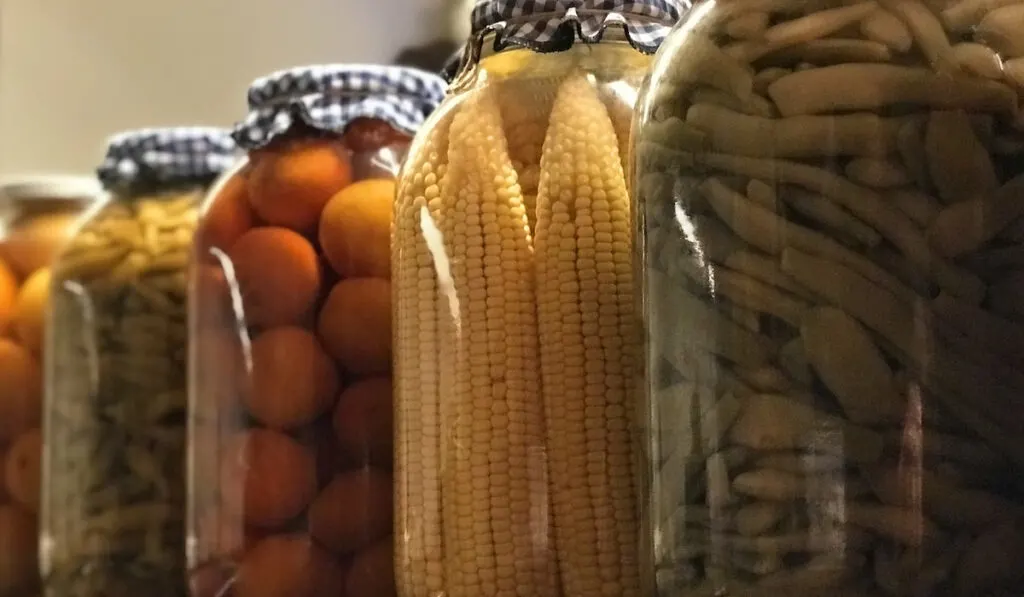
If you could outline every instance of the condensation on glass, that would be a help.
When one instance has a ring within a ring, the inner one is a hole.
[[[445,83],[439,76],[408,68],[341,64],[294,68],[255,81],[249,91],[250,114],[233,132],[248,156],[211,189],[203,205],[192,273],[190,385],[193,406],[190,480],[189,559],[192,595],[197,596],[387,597],[394,594],[392,554],[392,442],[390,230],[396,176],[416,129],[443,98]]]
[[[40,560],[45,597],[100,597],[130,595],[179,597],[185,593],[185,514],[187,303],[186,274],[199,203],[209,183],[235,161],[234,144],[226,130],[201,128],[170,128],[127,131],[111,138],[98,175],[107,192],[84,216],[53,266],[46,341]]]
[[[35,594],[40,589],[37,558],[38,520],[40,492],[42,393],[42,355],[45,315],[49,293],[50,263],[68,237],[78,216],[101,191],[94,179],[68,176],[42,176],[6,181],[0,185],[0,446],[0,584],[0,597],[16,597]]]
[[[698,4],[664,42],[639,101],[634,184],[645,351],[644,398],[643,573],[646,586],[656,595],[915,597],[1019,595],[1024,588],[1019,560],[1024,554],[1024,447],[1019,404],[1024,385],[1024,138],[1019,101],[1024,84],[1024,4],[1017,2],[775,2],[709,1]]]
[[[392,271],[394,284],[396,461],[396,570],[400,597],[491,597],[517,595],[581,597],[638,595],[634,445],[631,430],[636,363],[631,240],[632,224],[625,172],[634,99],[660,37],[677,17],[676,6],[658,2],[581,3],[573,10],[530,2],[480,2],[472,15],[474,30],[445,103],[417,135],[402,174],[395,209]],[[641,39],[635,14],[647,14],[648,37]]]

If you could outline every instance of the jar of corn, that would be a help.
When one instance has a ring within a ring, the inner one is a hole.
[[[400,597],[495,597],[521,594],[548,597],[638,596],[636,478],[632,412],[638,371],[632,271],[632,220],[625,172],[629,163],[629,133],[637,91],[662,37],[678,17],[680,6],[664,0],[495,0],[479,2],[472,11],[472,35],[456,64],[448,98],[418,134],[400,179],[395,207],[392,272],[394,286],[396,461],[396,567]]]
[[[194,255],[190,375],[194,410],[191,452],[190,567],[194,597],[215,597],[228,591],[235,597],[387,597],[394,594],[392,555],[392,433],[390,236],[395,180],[415,132],[444,96],[445,81],[438,76],[409,68],[345,64],[303,67],[275,73],[254,82],[248,93],[250,113],[233,134],[248,156],[212,188],[204,203]]]
[[[1024,2],[899,0],[875,2],[709,0],[696,5],[663,44],[639,101],[633,176],[645,352],[640,370],[644,372],[643,573],[654,595],[851,596],[864,597],[1017,595],[1024,591],[1020,560],[1024,553],[1024,428],[1019,399],[1024,389],[1024,124]]]
[[[226,130],[202,128],[136,129],[112,137],[98,175],[107,192],[86,215],[53,266],[45,365],[45,398],[40,560],[45,597],[94,597],[120,595],[180,596],[185,594],[186,435],[187,270],[199,203],[207,186],[236,160],[233,141]]]
[[[39,176],[6,180],[0,186],[0,444],[4,447],[0,463],[0,597],[18,597],[39,590],[37,555],[37,519],[40,495],[42,388],[41,362],[52,259],[68,237],[78,216],[102,190],[94,178],[69,176]]]

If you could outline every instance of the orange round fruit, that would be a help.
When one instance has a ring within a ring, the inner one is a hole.
[[[266,426],[277,429],[292,429],[310,422],[332,406],[340,384],[334,363],[326,353],[313,333],[295,326],[285,326],[268,330],[260,334],[252,344],[252,369],[245,402],[251,414]]]
[[[353,278],[339,281],[330,292],[320,312],[318,323],[318,333],[327,350],[347,371],[359,375],[383,374],[390,370],[392,333],[391,320],[391,289],[389,281],[375,278]]]
[[[0,594],[8,595],[31,588],[38,580],[37,547],[37,524],[34,516],[14,505],[0,505],[0,579]]]
[[[22,224],[15,225],[8,236],[0,243],[0,251],[16,275],[25,278],[38,269],[51,263],[56,257],[60,249],[69,238],[79,217],[78,212],[69,212],[45,214],[32,217]]]
[[[354,183],[336,194],[325,207],[319,229],[319,241],[325,255],[334,270],[343,278],[356,277],[369,277],[390,278],[390,233],[392,218],[392,207],[395,191],[395,181],[386,179],[369,179]]]
[[[4,262],[0,261],[0,334],[5,331],[13,315],[15,308],[16,300],[18,292],[18,284],[16,276],[13,272]]]
[[[307,536],[299,534],[270,536],[260,541],[249,550],[242,561],[235,579],[233,595],[237,597],[323,597],[343,595],[344,572],[331,556],[319,547]]]
[[[7,453],[5,464],[5,481],[9,492],[13,499],[27,509],[33,512],[37,512],[39,507],[41,475],[41,460],[42,440],[40,430],[36,428],[20,435],[13,443]]]
[[[253,216],[248,197],[246,179],[236,174],[226,179],[220,188],[214,191],[213,198],[202,217],[199,236],[204,248],[218,247],[226,252],[241,235],[252,227]]]
[[[254,158],[248,184],[249,201],[257,215],[269,224],[303,232],[314,231],[324,207],[331,197],[351,182],[351,165],[343,147],[335,140],[319,139],[289,144],[278,149],[264,151]]]
[[[377,542],[358,553],[352,560],[346,579],[345,597],[396,597],[396,589],[394,571],[393,542],[390,537]]]
[[[333,425],[338,444],[346,460],[362,463],[370,463],[387,468],[392,466],[393,427],[392,404],[392,383],[389,377],[374,377],[359,380],[344,390],[339,397],[333,415]]]
[[[284,524],[296,516],[310,503],[316,492],[316,467],[313,453],[287,435],[271,430],[255,428],[240,433],[231,441],[225,455],[227,459],[222,468],[222,497],[229,510],[237,511],[240,506],[246,523],[262,528],[273,528]]]
[[[334,552],[340,554],[352,553],[388,535],[393,527],[392,498],[393,488],[390,474],[370,467],[341,472],[315,499],[309,510],[308,516],[310,533],[319,542]]]
[[[285,228],[275,227],[265,227],[251,230],[243,235],[233,246],[230,253],[235,278],[240,290],[247,320],[252,325],[269,327],[298,322],[307,314],[315,302],[321,282],[321,274],[317,255],[312,245],[301,235]]]
[[[41,351],[44,340],[45,326],[51,277],[49,268],[41,268],[33,273],[24,283],[19,292],[14,312],[13,323],[17,338],[24,347],[37,354]]]
[[[27,350],[9,339],[0,338],[0,440],[11,439],[39,424],[41,417],[41,373],[37,361]]]

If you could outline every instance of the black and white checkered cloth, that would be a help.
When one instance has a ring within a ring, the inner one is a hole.
[[[278,72],[256,80],[248,91],[249,113],[246,119],[235,127],[233,134],[239,145],[249,150],[261,147],[299,121],[320,131],[341,133],[349,123],[358,118],[372,118],[385,121],[398,130],[413,135],[444,98],[446,82],[437,75],[410,67],[338,64],[301,67]]]
[[[555,52],[567,50],[577,41],[597,43],[610,26],[622,26],[628,43],[644,54],[654,54],[672,27],[690,6],[689,0],[479,0],[473,9],[471,18],[473,34],[469,44],[482,44],[486,35],[494,33],[494,49],[498,51],[511,46],[527,48],[540,52]],[[465,48],[450,58],[442,72],[450,81],[460,69]]]
[[[208,182],[232,166],[240,156],[229,130],[209,127],[175,127],[171,128],[149,128],[125,131],[108,138],[106,155],[96,174],[103,185],[108,188],[141,184],[163,184],[172,185],[193,182]]]

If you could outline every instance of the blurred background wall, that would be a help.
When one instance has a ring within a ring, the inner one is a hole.
[[[472,0],[0,0],[0,177],[29,173],[90,173],[102,153],[104,138],[112,132],[131,127],[185,124],[229,125],[245,114],[245,88],[253,78],[288,66],[335,61],[390,62],[401,54],[404,62],[435,62],[448,54],[469,30],[465,14]]]

